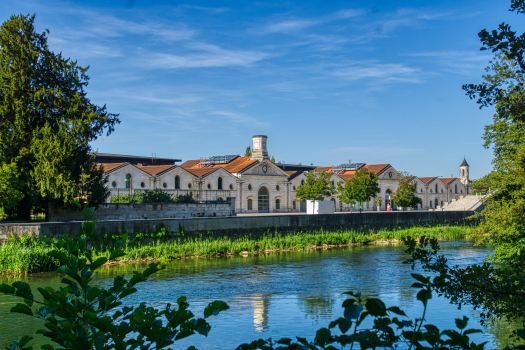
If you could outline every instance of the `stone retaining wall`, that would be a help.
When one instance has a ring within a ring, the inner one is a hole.
[[[467,218],[475,213],[474,211],[444,211],[440,212],[416,211],[408,212],[377,212],[347,213],[316,215],[285,215],[195,218],[171,219],[147,219],[98,221],[95,231],[113,233],[155,232],[163,228],[167,231],[178,234],[181,227],[187,235],[202,232],[237,232],[245,230],[252,231],[264,231],[269,230],[289,231],[301,229],[306,230],[312,230],[322,228],[331,228],[340,229],[373,227],[380,228],[393,228],[401,226],[429,225],[438,224],[460,224],[465,223]],[[82,222],[47,222],[34,224],[14,223],[6,223],[0,224],[0,240],[4,240],[10,235],[32,234],[36,237],[63,234],[78,234]]]
[[[215,217],[228,216],[232,215],[232,205],[228,203],[214,203],[210,204],[204,203],[153,203],[125,204],[110,203],[106,204],[101,204],[93,214],[92,219],[101,221],[112,220],[151,219],[203,217]],[[78,221],[83,219],[82,213],[78,210],[74,210],[55,207],[50,210],[49,217],[49,221],[55,222],[64,221]]]

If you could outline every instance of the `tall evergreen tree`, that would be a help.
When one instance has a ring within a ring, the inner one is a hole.
[[[114,131],[114,126],[120,122],[118,115],[107,112],[106,106],[100,107],[92,103],[87,97],[85,91],[89,78],[86,74],[89,67],[81,67],[74,61],[50,50],[47,41],[48,30],[41,34],[36,32],[34,26],[35,16],[13,16],[0,26],[0,161],[5,164],[15,164],[22,184],[20,190],[23,196],[19,203],[12,209],[11,214],[23,219],[29,218],[30,210],[35,207],[44,207],[49,200],[53,200],[60,204],[69,203],[73,200],[86,200],[95,205],[103,201],[107,193],[104,182],[102,169],[95,168],[89,143],[104,133],[108,135]]]

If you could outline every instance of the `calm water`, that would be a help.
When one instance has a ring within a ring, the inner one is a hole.
[[[176,348],[186,349],[191,344],[200,349],[233,349],[242,343],[258,339],[302,336],[312,340],[318,328],[327,327],[330,321],[342,316],[341,302],[345,299],[340,293],[351,290],[358,290],[368,296],[380,297],[388,306],[399,305],[411,318],[420,317],[422,310],[421,303],[415,300],[416,291],[409,288],[413,281],[410,267],[401,263],[406,257],[401,246],[372,246],[327,250],[271,254],[247,257],[237,257],[175,261],[168,263],[166,268],[146,283],[138,285],[139,292],[129,297],[126,302],[130,305],[145,301],[154,306],[161,308],[167,303],[176,304],[176,299],[182,295],[187,296],[193,312],[199,317],[207,303],[217,299],[226,301],[231,309],[208,320],[213,328],[208,337],[196,335],[178,342]],[[0,349],[4,347],[19,336],[33,333],[40,323],[27,317],[9,314],[13,299],[0,295]],[[469,328],[480,328],[476,313],[466,306],[460,311],[443,299],[435,297],[430,301],[427,319],[442,329],[454,323],[452,319],[466,315],[470,318]],[[481,262],[490,251],[489,247],[475,247],[469,242],[448,242],[442,244],[443,252],[456,264],[462,265]],[[97,284],[108,285],[114,276],[121,274],[131,274],[133,270],[142,270],[144,265],[110,267],[98,274]],[[36,274],[23,279],[34,287],[46,285],[59,286],[60,276],[56,274]],[[15,280],[0,277],[0,283],[10,283]],[[477,337],[475,341],[491,340],[491,336]],[[41,340],[37,340],[33,345],[37,349]]]

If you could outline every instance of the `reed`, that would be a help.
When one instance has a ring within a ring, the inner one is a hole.
[[[323,245],[334,246],[342,246],[383,241],[395,243],[409,236],[414,237],[424,236],[441,240],[459,240],[464,239],[474,234],[474,228],[466,226],[437,226],[435,227],[422,227],[402,228],[390,230],[342,230],[328,231],[321,229],[308,232],[296,232],[285,234],[270,232],[260,235],[249,235],[233,238],[226,235],[218,237],[203,234],[186,238],[177,238],[166,241],[157,241],[146,243],[129,241],[125,246],[125,256],[119,259],[123,261],[132,261],[152,259],[165,261],[185,257],[206,257],[219,255],[238,254],[245,252],[252,254],[264,251],[297,250],[314,249]],[[58,264],[48,254],[51,248],[38,241],[25,239],[21,241],[11,240],[0,246],[0,274],[17,274],[52,271],[56,270]],[[109,248],[104,246],[94,248],[93,254],[98,257],[103,256],[109,257]]]

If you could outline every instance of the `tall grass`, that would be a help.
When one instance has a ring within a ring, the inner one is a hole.
[[[24,243],[15,241],[8,241],[0,245],[0,274],[18,274],[40,272],[55,271],[58,267],[58,263],[52,258],[47,255],[51,250],[51,248],[37,241],[32,241],[28,243]]]
[[[399,241],[409,236],[414,237],[424,236],[444,240],[461,240],[474,233],[471,228],[464,226],[442,227],[415,227],[407,229],[389,230],[380,230],[376,232],[360,232],[352,230],[332,231],[319,230],[305,233],[294,233],[286,235],[275,233],[268,233],[257,238],[252,238],[247,236],[238,238],[231,238],[227,236],[211,238],[204,235],[201,235],[187,239],[177,239],[166,242],[157,242],[146,244],[141,243],[125,246],[126,255],[120,260],[140,260],[151,259],[170,260],[184,257],[207,256],[230,254],[238,254],[244,252],[252,253],[270,250],[301,250],[310,249],[324,245],[339,246],[382,241]],[[98,255],[108,256],[109,252],[104,248],[97,250]]]
[[[288,234],[268,233],[262,235],[246,236],[233,238],[226,235],[219,237],[213,237],[203,234],[189,238],[179,238],[164,242],[158,241],[150,243],[134,243],[130,240],[125,247],[125,256],[119,259],[123,261],[131,261],[151,259],[169,260],[186,257],[200,257],[230,254],[237,254],[245,252],[253,253],[265,251],[286,250],[305,250],[325,245],[334,246],[339,246],[382,241],[395,242],[407,237],[419,237],[424,236],[444,240],[458,240],[466,238],[474,233],[474,229],[466,226],[438,226],[436,227],[415,227],[404,229],[369,231],[345,230],[333,231],[317,230],[309,232],[296,232]],[[55,261],[46,254],[52,249],[40,242],[11,240],[0,246],[0,274],[14,274],[53,271],[58,267]],[[109,257],[109,249],[106,245],[94,249],[95,256],[104,256]]]

